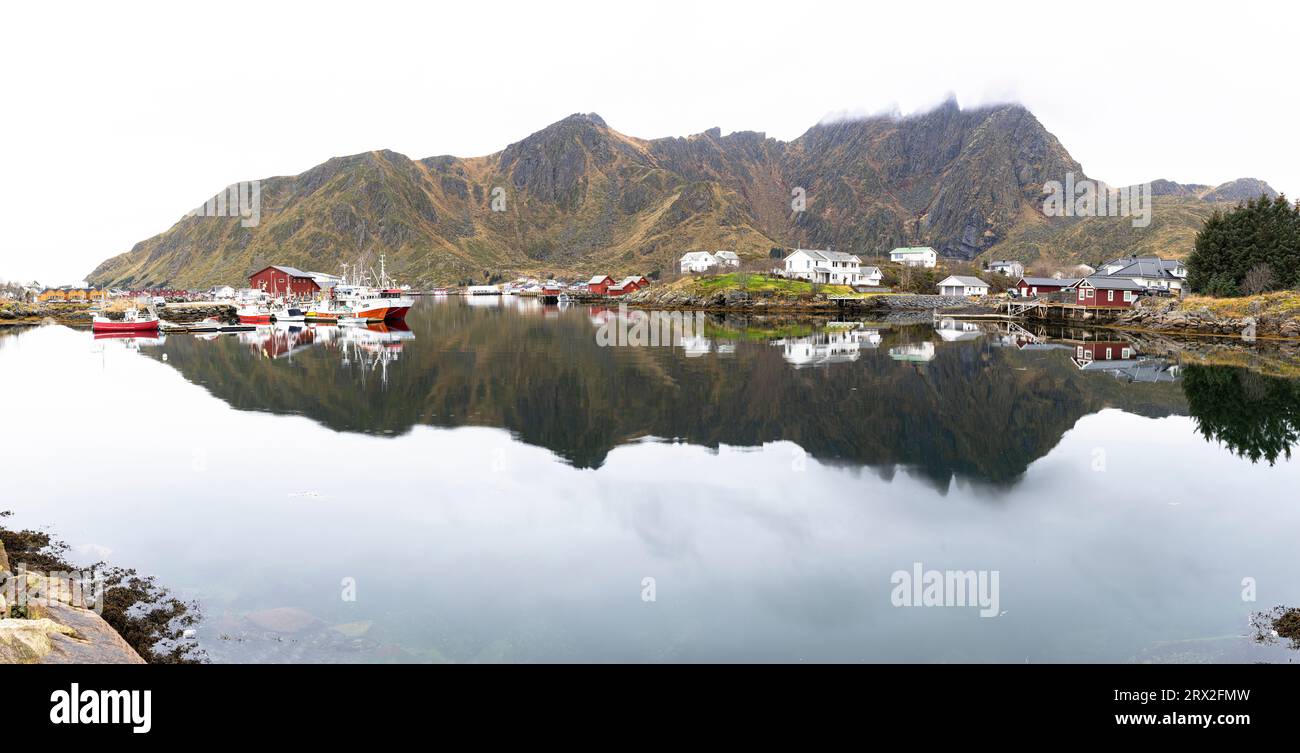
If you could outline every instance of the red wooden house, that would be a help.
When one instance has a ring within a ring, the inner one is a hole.
[[[600,295],[604,295],[608,294],[609,287],[615,284],[615,280],[610,275],[599,275],[593,277],[589,280],[588,287],[590,293]]]
[[[1080,306],[1103,308],[1132,308],[1147,289],[1130,279],[1097,276],[1081,279],[1074,288],[1076,292],[1075,303]]]
[[[631,293],[636,291],[649,284],[647,279],[643,277],[632,276],[624,279],[613,285],[608,288],[608,294],[617,296]]]
[[[320,292],[320,288],[311,273],[287,266],[271,265],[249,276],[249,287],[255,290],[261,290],[276,297],[309,298]]]
[[[1034,296],[1058,291],[1075,286],[1079,282],[1079,278],[1062,278],[1022,277],[1012,286],[1019,291],[1022,296]]]

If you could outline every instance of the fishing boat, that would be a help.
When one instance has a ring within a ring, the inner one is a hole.
[[[271,324],[273,315],[271,309],[264,305],[248,305],[237,310],[237,315],[241,324]]]
[[[369,318],[357,316],[342,316],[337,319],[339,325],[344,326],[367,326],[374,323],[381,323],[385,320],[381,318]]]
[[[307,311],[301,308],[294,306],[289,305],[273,310],[272,314],[276,322],[304,323],[307,318]]]
[[[346,265],[344,269],[344,282],[334,287],[333,295],[340,307],[346,310],[345,315],[363,319],[396,321],[403,319],[414,303],[414,299],[408,295],[407,290],[397,286],[387,277],[385,255],[380,255],[379,287],[371,287],[365,283],[360,274],[360,263],[354,266],[354,279],[349,282],[346,277]]]
[[[142,312],[138,309],[132,308],[125,312],[122,320],[113,320],[102,314],[95,314],[92,320],[92,331],[96,333],[140,333],[157,332],[159,328],[159,318],[151,311]]]
[[[390,320],[402,320],[413,305],[413,299],[402,294],[400,290],[390,288],[370,291],[355,296],[348,301],[354,317],[381,321]]]
[[[348,314],[323,301],[318,301],[309,306],[304,314],[307,321],[325,323],[336,323],[340,316]]]

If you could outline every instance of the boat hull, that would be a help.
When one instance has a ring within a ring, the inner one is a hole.
[[[269,314],[262,315],[264,314],[245,315],[241,314],[238,318],[242,324],[272,324],[272,316]]]
[[[370,305],[359,306],[353,315],[357,318],[381,321],[403,320],[410,309],[410,305],[394,305],[374,304]]]
[[[159,321],[138,322],[96,321],[92,322],[92,331],[96,333],[126,333],[149,332],[157,332],[159,328]]]

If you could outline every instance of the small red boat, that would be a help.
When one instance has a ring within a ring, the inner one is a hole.
[[[99,314],[95,315],[92,320],[92,331],[96,333],[142,333],[157,332],[159,328],[159,318],[151,313],[142,313],[136,309],[129,309],[125,312],[122,320],[114,320]]]

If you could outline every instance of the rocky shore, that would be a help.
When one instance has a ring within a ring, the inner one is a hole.
[[[96,612],[77,605],[78,599],[58,597],[68,593],[64,580],[22,570],[12,574],[4,544],[0,540],[0,579],[4,584],[0,589],[0,663],[47,664],[89,663],[104,664],[142,664],[146,661]],[[41,598],[20,604],[16,594],[42,594]]]
[[[30,325],[39,324],[47,321],[74,326],[89,326],[94,315],[89,304],[79,303],[29,303],[7,302],[0,304],[0,326]],[[160,318],[166,321],[179,324],[193,323],[211,317],[216,317],[227,323],[237,322],[236,309],[234,305],[203,302],[190,303],[170,303],[156,308]],[[110,318],[121,318],[121,309],[115,311],[111,309],[107,312]]]
[[[63,559],[70,546],[42,531],[14,530],[0,526],[0,663],[203,663],[207,655],[198,647],[190,629],[201,618],[196,603],[181,601],[149,576],[142,576],[135,571],[100,563],[81,568]],[[0,511],[0,518],[9,517],[8,511]]]
[[[1111,327],[1177,334],[1223,335],[1291,339],[1300,339],[1300,318],[1295,311],[1274,305],[1278,298],[1270,297],[1253,300],[1177,299],[1152,299],[1142,301],[1137,308],[1120,316],[1110,323]]]

